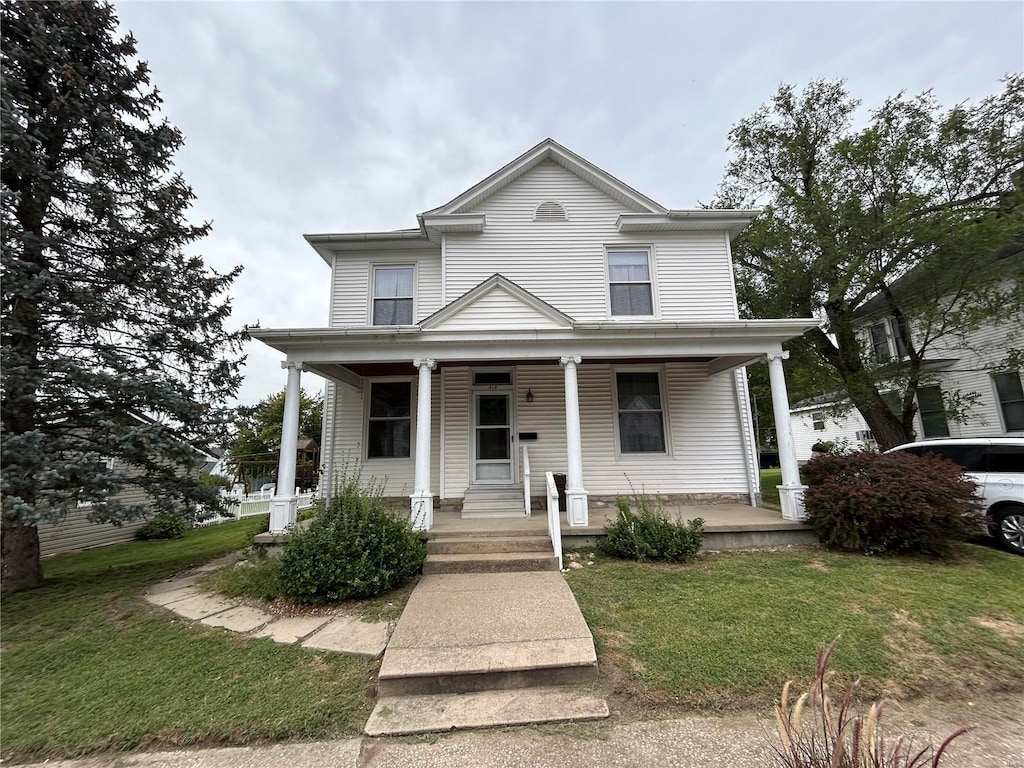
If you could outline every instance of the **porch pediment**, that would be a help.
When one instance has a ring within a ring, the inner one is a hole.
[[[423,320],[419,325],[423,331],[470,330],[564,329],[571,329],[575,320],[498,273],[490,277],[437,312]]]

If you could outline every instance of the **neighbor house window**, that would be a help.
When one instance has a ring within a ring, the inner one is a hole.
[[[1024,431],[1024,390],[1020,371],[1015,371],[993,375],[1004,424],[1006,431]]]
[[[616,388],[620,452],[625,453],[665,453],[665,440],[664,417],[659,374],[655,371],[618,371],[616,375]]]
[[[612,316],[650,316],[654,314],[649,250],[638,250],[636,251],[616,251],[608,253],[609,277],[610,311]]]
[[[413,321],[413,294],[414,272],[413,267],[376,267],[373,271],[373,297],[372,320],[373,325],[410,325]]]
[[[892,358],[889,342],[888,334],[885,321],[873,324],[870,328],[870,339],[872,350],[872,354],[876,362],[887,362]]]
[[[890,320],[892,335],[895,345],[897,356],[902,359],[908,356],[907,348],[897,318],[893,317]]]
[[[917,393],[918,404],[924,437],[928,438],[949,436],[949,430],[940,387],[936,386],[918,388]]]
[[[367,435],[367,458],[406,458],[410,456],[411,438],[411,402],[412,386],[410,381],[375,381],[370,383]]]
[[[812,414],[812,427],[814,431],[825,431],[825,416],[824,412],[816,412]]]

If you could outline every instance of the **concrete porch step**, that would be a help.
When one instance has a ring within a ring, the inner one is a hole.
[[[540,552],[515,552],[500,551],[496,552],[450,554],[428,554],[422,566],[423,574],[502,573],[540,571],[558,571],[558,560],[554,554],[545,555]]]
[[[462,554],[524,552],[548,552],[552,546],[549,538],[545,536],[452,536],[431,538],[427,543],[428,554]]]
[[[495,518],[504,518],[525,517],[525,505],[522,487],[510,486],[491,488],[471,488],[466,491],[463,500],[461,517],[465,519],[490,517]]]
[[[364,729],[368,736],[407,735],[453,730],[601,719],[609,716],[608,704],[601,698],[587,693],[565,688],[543,687],[528,689],[451,694],[382,697],[378,701]]]

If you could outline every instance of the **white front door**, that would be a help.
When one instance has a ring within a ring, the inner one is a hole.
[[[515,477],[515,453],[513,449],[513,391],[474,392],[472,445],[473,451],[473,469],[472,476],[474,484],[513,484]]]

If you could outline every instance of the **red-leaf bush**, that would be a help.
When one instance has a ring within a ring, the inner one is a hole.
[[[980,518],[975,496],[976,484],[963,476],[961,468],[950,460],[930,455],[923,457],[901,452],[885,454],[858,452],[844,456],[820,455],[805,465],[801,474],[809,486],[805,494],[807,521],[826,546],[872,554],[912,554],[947,555],[951,542],[963,540],[980,529]]]

